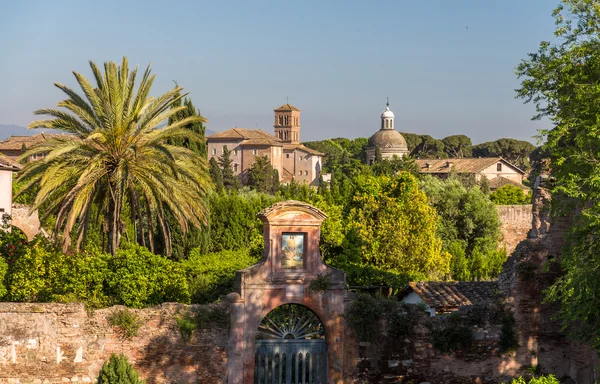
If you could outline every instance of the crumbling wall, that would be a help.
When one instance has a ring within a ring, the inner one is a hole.
[[[500,228],[503,237],[501,243],[501,247],[505,247],[507,251],[507,254],[511,254],[519,243],[523,240],[527,238],[528,233],[531,229],[533,216],[532,213],[532,204],[526,205],[500,205],[496,206],[497,211],[502,224]]]
[[[30,213],[30,206],[21,204],[12,204],[11,221],[11,225],[20,229],[26,235],[28,240],[32,240],[35,236],[41,232],[41,226],[39,218],[38,211],[36,210]]]
[[[227,379],[227,355],[226,346],[229,330],[216,327],[196,331],[189,342],[182,338],[176,320],[176,315],[201,307],[176,304],[166,304],[153,308],[133,310],[139,317],[142,325],[137,335],[131,340],[124,339],[108,322],[108,317],[117,307],[91,311],[78,304],[0,303],[0,383],[43,383],[94,382],[104,362],[108,360],[111,353],[124,354],[148,383],[225,383]]]

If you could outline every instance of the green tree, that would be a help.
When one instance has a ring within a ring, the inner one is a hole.
[[[39,187],[32,209],[45,205],[47,214],[56,214],[55,235],[62,233],[63,251],[70,247],[72,230],[77,234],[76,250],[84,242],[90,221],[98,219],[104,223],[108,236],[107,249],[114,254],[118,248],[125,229],[124,212],[128,212],[138,234],[137,238],[143,244],[152,237],[154,226],[158,226],[170,251],[170,231],[166,224],[166,213],[173,215],[184,232],[191,226],[200,227],[206,216],[205,195],[212,187],[207,171],[206,160],[186,148],[167,144],[171,140],[186,138],[190,143],[204,140],[201,136],[183,127],[189,124],[205,121],[201,116],[189,117],[159,129],[161,122],[166,121],[180,110],[170,106],[179,99],[182,88],[178,87],[153,100],[149,95],[154,78],[148,66],[135,92],[137,69],[129,71],[127,58],[123,58],[121,65],[111,62],[105,63],[104,73],[91,61],[90,65],[96,82],[93,86],[83,75],[73,72],[84,96],[59,83],[54,84],[69,97],[57,106],[67,110],[43,109],[33,112],[38,115],[50,115],[54,119],[33,121],[28,128],[48,128],[61,130],[70,134],[51,138],[28,150],[22,158],[41,153],[49,153],[43,160],[28,163],[20,173],[19,182],[25,182],[19,193],[25,193],[31,188]],[[95,217],[90,216],[92,206],[98,207],[100,214]]]
[[[171,125],[179,121],[192,117],[199,117],[201,118],[182,126],[186,129],[193,133],[197,136],[202,138],[202,140],[189,140],[187,137],[179,138],[170,141],[170,144],[183,146],[191,150],[204,158],[207,156],[207,150],[206,141],[204,140],[205,134],[205,128],[203,122],[206,121],[201,115],[199,110],[194,106],[191,99],[186,97],[182,100],[179,96],[170,107],[172,108],[176,108],[177,112],[168,119],[168,124]]]
[[[443,180],[430,176],[421,179],[420,184],[421,189],[427,194],[429,203],[435,208],[440,218],[438,233],[443,242],[443,249],[452,254],[451,270],[453,279],[460,280],[487,279],[496,277],[501,270],[505,257],[497,249],[500,236],[500,221],[495,206],[477,186],[466,187],[459,178],[453,177],[448,180]]]
[[[471,153],[471,149],[472,143],[470,138],[465,135],[453,135],[442,139],[444,146],[445,151],[449,157],[457,158],[470,157]]]
[[[530,167],[530,155],[536,147],[528,141],[519,140],[507,138],[503,138],[492,142],[481,143],[472,147],[472,155],[475,157],[501,157],[524,170],[528,170]]]
[[[445,278],[449,271],[449,254],[441,252],[441,242],[436,234],[438,218],[434,209],[427,204],[427,198],[423,192],[419,190],[416,178],[408,173],[404,172],[396,177],[386,177],[360,176],[357,181],[355,193],[350,203],[347,227],[348,232],[356,235],[363,264],[373,266],[383,270],[401,273],[421,273],[433,279]]]
[[[221,193],[224,189],[223,179],[223,175],[220,167],[217,161],[214,157],[212,157],[209,162],[209,173],[214,184],[217,192]]]
[[[97,380],[97,384],[142,384],[145,382],[139,378],[139,375],[124,355],[111,354],[109,361],[104,363],[99,373]]]
[[[498,205],[520,205],[531,204],[531,197],[527,194],[524,193],[523,189],[516,186],[507,184],[507,185],[502,186],[490,194],[490,200]]]
[[[276,169],[272,168],[269,158],[266,156],[257,156],[248,173],[248,186],[252,189],[265,193],[274,194],[278,189],[279,185],[278,180],[279,176]]]
[[[228,146],[223,146],[223,150],[222,154],[218,159],[218,164],[221,170],[223,186],[228,190],[234,189],[238,189],[241,187],[240,182],[238,178],[234,173],[233,166],[233,161],[231,158],[231,151],[226,147]]]
[[[560,302],[560,316],[565,327],[574,335],[590,342],[600,350],[600,317],[597,312],[600,307],[600,258],[596,255],[600,244],[600,141],[598,111],[600,91],[596,81],[600,76],[600,9],[596,1],[586,0],[563,0],[553,14],[556,24],[553,41],[542,41],[537,51],[521,62],[517,69],[517,75],[522,79],[521,86],[517,91],[517,96],[535,105],[537,112],[533,119],[549,118],[555,127],[540,132],[546,140],[543,149],[548,154],[551,173],[555,180],[551,187],[554,214],[573,215],[573,226],[560,259],[565,274],[557,280],[549,291],[548,299]]]

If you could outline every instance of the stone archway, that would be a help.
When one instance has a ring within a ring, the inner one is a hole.
[[[231,331],[229,343],[228,384],[253,384],[255,375],[257,336],[261,321],[275,308],[288,304],[296,304],[304,306],[314,313],[321,321],[326,335],[326,356],[327,383],[341,383],[343,379],[344,347],[345,323],[344,316],[347,297],[348,296],[345,272],[323,264],[319,250],[320,227],[326,216],[323,212],[308,204],[296,201],[286,201],[275,204],[264,210],[258,215],[264,224],[265,245],[262,258],[257,264],[236,273],[235,284],[236,291],[228,296],[231,306]],[[311,289],[311,283],[319,278],[318,288]]]

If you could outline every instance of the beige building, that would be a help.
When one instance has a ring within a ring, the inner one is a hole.
[[[485,176],[490,182],[490,189],[494,190],[504,185],[509,184],[517,186],[523,189],[529,189],[522,184],[525,172],[501,157],[493,157],[491,158],[473,158],[431,159],[422,159],[416,160],[420,173],[425,174],[430,174],[442,178],[448,178],[450,174],[473,175],[478,182]]]
[[[223,132],[217,133],[207,137],[209,161],[213,157],[217,159],[221,156],[225,146],[231,153],[231,158],[233,162],[233,170],[242,183],[246,183],[248,172],[257,156],[267,156],[273,168],[278,170],[280,181],[286,183],[294,179],[298,182],[313,185],[317,185],[321,174],[322,158],[324,154],[306,147],[300,143],[300,110],[289,104],[285,104],[275,110],[274,132],[275,136],[261,130],[257,130],[241,128],[234,128]]]
[[[385,111],[380,115],[381,121],[380,129],[373,135],[369,138],[366,153],[366,158],[367,164],[372,165],[376,158],[376,152],[378,149],[383,159],[392,159],[394,156],[401,157],[408,155],[409,151],[407,143],[403,136],[399,132],[395,130],[395,114],[390,110],[388,101]]]

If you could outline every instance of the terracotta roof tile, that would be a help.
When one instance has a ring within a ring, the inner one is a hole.
[[[207,137],[208,140],[219,139],[236,139],[240,140],[253,139],[267,139],[272,140],[275,142],[281,142],[278,138],[262,130],[257,129],[237,128],[233,128],[222,132],[216,133]]]
[[[63,134],[57,134],[42,133],[29,136],[12,136],[1,142],[0,143],[0,150],[20,151],[23,147],[23,145],[28,148],[40,142],[49,138],[63,136]]]
[[[324,156],[325,154],[308,147],[307,147],[302,144],[285,144],[283,147],[284,151],[288,151],[299,150],[303,151],[312,155],[320,156]]]
[[[279,146],[283,146],[283,145],[280,141],[268,138],[258,138],[254,139],[247,139],[243,141],[240,145],[244,146],[248,145],[252,145]]]
[[[275,109],[274,111],[291,111],[289,110],[295,111],[299,111],[301,110],[293,106],[288,103],[285,104]]]
[[[477,173],[498,162],[502,162],[522,174],[526,173],[520,169],[504,159],[500,157],[493,157],[489,158],[463,158],[459,159],[455,158],[447,159],[421,159],[415,160],[421,173],[426,173],[439,174],[455,172],[460,173]]]
[[[412,282],[398,294],[402,296],[412,291],[419,295],[424,302],[438,312],[446,312],[457,309],[458,307],[467,306],[478,304],[491,304],[496,301],[498,294],[498,286],[496,281],[491,282]]]
[[[8,170],[17,171],[21,169],[22,169],[22,165],[1,154],[0,155],[0,170]]]

